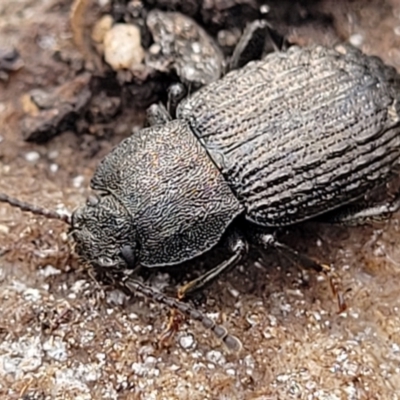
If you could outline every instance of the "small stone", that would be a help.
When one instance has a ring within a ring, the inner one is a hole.
[[[364,37],[362,34],[358,33],[351,35],[349,39],[350,44],[356,47],[361,47],[364,41]]]
[[[231,287],[229,288],[228,289],[229,293],[236,299],[238,299],[240,295],[240,292],[237,290]]]
[[[59,151],[55,150],[53,150],[48,153],[48,158],[52,160],[56,159],[59,155]]]
[[[290,375],[285,374],[281,374],[276,377],[276,381],[280,383],[284,383],[288,381],[290,379]]]
[[[62,340],[61,338],[55,337],[50,337],[47,341],[43,343],[43,349],[47,354],[49,357],[62,362],[67,360],[68,356],[65,344]]]
[[[155,56],[160,54],[162,49],[161,50],[161,45],[157,43],[153,44],[152,44],[148,50],[149,54]]]
[[[24,299],[28,301],[35,302],[39,301],[41,298],[40,290],[32,288],[27,288],[23,293]]]
[[[55,268],[51,265],[48,265],[39,271],[40,275],[41,275],[47,278],[48,277],[57,275],[61,274],[61,271]]]
[[[95,382],[101,378],[101,374],[99,371],[93,370],[89,370],[85,376],[85,378],[84,378],[86,382]],[[95,368],[95,366],[92,367]]]
[[[0,47],[0,72],[9,71],[16,71],[24,66],[24,62],[23,62],[17,49],[11,46],[4,45],[3,42]]]
[[[111,15],[105,15],[99,19],[95,24],[93,28],[91,36],[93,40],[94,41],[98,43],[102,43],[104,40],[106,33],[111,30],[113,23],[113,19]]]
[[[79,175],[75,177],[74,176],[72,183],[75,188],[77,188],[81,187],[83,183],[85,178],[83,177],[85,176]]]
[[[144,364],[148,366],[152,366],[156,365],[157,359],[153,356],[149,356],[144,360]]]
[[[144,57],[144,51],[141,45],[140,31],[138,27],[128,24],[116,24],[105,34],[104,41],[104,54],[106,62],[115,70],[126,69],[134,70],[137,65],[141,63]]]
[[[179,343],[181,347],[185,349],[189,349],[193,348],[195,342],[194,339],[193,335],[188,334],[190,335],[185,335],[180,337],[179,339]]]
[[[71,292],[75,293],[75,294],[79,293],[83,292],[82,291],[85,287],[87,283],[85,280],[82,279],[80,280],[75,281],[71,288]]]
[[[56,173],[57,172],[59,167],[58,166],[57,164],[53,163],[51,164],[50,164],[49,168],[52,173]]]
[[[11,229],[7,226],[2,224],[0,224],[0,234],[5,234],[5,235],[9,234],[10,230]]]
[[[274,339],[274,335],[272,329],[272,328],[267,327],[263,332],[263,337],[268,340],[272,339],[273,337]]]
[[[210,350],[206,355],[206,359],[211,362],[218,365],[224,365],[226,361],[226,360],[223,354],[219,351],[215,350]]]
[[[256,365],[254,357],[252,355],[248,355],[244,357],[243,361],[246,367],[252,369],[254,369]]]
[[[251,326],[255,326],[259,324],[260,322],[260,316],[256,314],[251,314],[253,313],[246,315],[246,320]]]
[[[237,43],[239,39],[240,35],[239,29],[238,31],[220,30],[218,33],[217,37],[218,43],[221,47],[234,47]]]
[[[109,292],[107,296],[107,303],[111,305],[115,305],[119,306],[123,305],[127,298],[127,297],[122,291],[118,290],[114,290],[110,292]]]
[[[26,152],[25,157],[26,161],[31,162],[33,163],[38,161],[40,159],[40,155],[39,153],[35,151],[32,151],[27,153]]]
[[[33,338],[24,336],[19,338],[16,342],[9,343],[7,349],[2,349],[4,354],[0,356],[2,374],[2,378],[4,376],[4,372],[7,374],[14,374],[16,380],[20,380],[29,372],[36,371],[42,364],[42,346],[38,337]]]

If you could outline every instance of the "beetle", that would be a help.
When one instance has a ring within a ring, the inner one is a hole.
[[[367,56],[349,46],[340,45],[333,49],[317,46],[309,48],[292,47],[285,53],[277,52],[230,73],[220,80],[206,86],[179,104],[176,119],[168,121],[165,116],[152,118],[158,123],[124,140],[102,160],[91,181],[91,187],[102,195],[92,198],[72,215],[72,233],[79,255],[104,268],[130,268],[138,263],[149,268],[175,265],[199,256],[216,245],[229,225],[242,214],[248,222],[269,229],[256,238],[265,247],[281,247],[271,231],[328,214],[338,221],[351,221],[350,209],[368,193],[391,180],[400,155],[400,79],[395,70],[384,65],[378,58]],[[194,284],[193,289],[238,261],[247,251],[246,238],[234,232],[231,242],[232,257]],[[398,209],[398,195],[395,200],[379,207],[365,205],[363,212],[358,211],[353,218],[378,216]]]
[[[150,268],[177,265],[201,255],[217,245],[227,229],[239,219],[247,223],[248,230],[233,229],[228,239],[230,254],[228,259],[180,289],[180,297],[200,288],[239,262],[246,253],[249,239],[268,249],[276,248],[296,261],[322,272],[328,269],[277,240],[278,229],[314,219],[344,223],[361,222],[388,217],[400,208],[400,194],[383,204],[366,201],[365,197],[392,180],[400,158],[400,78],[394,68],[385,65],[379,58],[366,55],[351,46],[342,44],[331,48],[316,46],[302,48],[294,46],[285,52],[276,52],[229,73],[219,80],[203,87],[179,103],[174,120],[154,106],[149,111],[153,125],[123,140],[100,163],[91,181],[91,187],[96,193],[64,220],[71,225],[70,232],[76,244],[76,250],[83,260],[103,269],[132,269],[138,264]],[[30,211],[35,210],[2,194],[0,200]]]

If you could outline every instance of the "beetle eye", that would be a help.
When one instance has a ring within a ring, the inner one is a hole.
[[[99,202],[99,197],[93,194],[91,196],[90,194],[88,198],[87,199],[87,205],[90,206],[96,206]]]
[[[121,248],[121,256],[124,260],[126,263],[128,267],[133,268],[135,267],[135,255],[132,247],[128,245],[126,245]]]

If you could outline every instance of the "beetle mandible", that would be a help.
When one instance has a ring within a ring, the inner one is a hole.
[[[264,227],[265,231],[250,236],[263,246],[283,251],[296,260],[323,271],[322,266],[277,241],[275,233],[278,229],[313,219],[350,223],[387,217],[400,208],[400,194],[382,205],[364,202],[364,196],[385,185],[392,177],[400,157],[400,78],[394,68],[385,65],[376,57],[368,56],[350,46],[339,45],[333,48],[314,46],[306,48],[292,47],[286,52],[276,52],[229,73],[223,78],[204,87],[180,103],[173,121],[153,107],[151,120],[155,124],[122,141],[99,165],[91,181],[91,188],[98,192],[71,215],[71,234],[76,243],[77,253],[86,261],[100,268],[132,268],[138,264],[149,268],[176,265],[205,253],[217,244],[228,227],[241,215],[250,225]],[[239,262],[248,249],[246,233],[235,230],[229,239],[231,257],[181,289],[181,296],[200,287]]]

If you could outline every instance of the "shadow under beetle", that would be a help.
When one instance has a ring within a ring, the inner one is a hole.
[[[351,224],[388,217],[400,208],[400,193],[385,204],[372,204],[367,198],[376,188],[384,187],[393,178],[400,159],[400,75],[376,57],[368,56],[349,46],[339,45],[334,48],[315,46],[307,48],[292,47],[286,52],[276,52],[229,73],[221,79],[202,88],[179,104],[174,121],[153,107],[151,113],[152,126],[144,129],[124,140],[100,163],[91,181],[91,186],[97,193],[65,220],[71,225],[70,232],[76,244],[76,252],[86,261],[100,268],[131,269],[139,264],[148,268],[175,265],[199,256],[216,245],[228,227],[241,215],[252,225],[264,228],[240,232],[236,229],[228,240],[231,252],[230,258],[180,289],[181,296],[202,286],[237,263],[246,253],[249,238],[265,248],[275,248],[307,267],[323,271],[324,267],[278,241],[279,229],[313,219]],[[34,208],[1,194],[0,200],[34,212]]]

